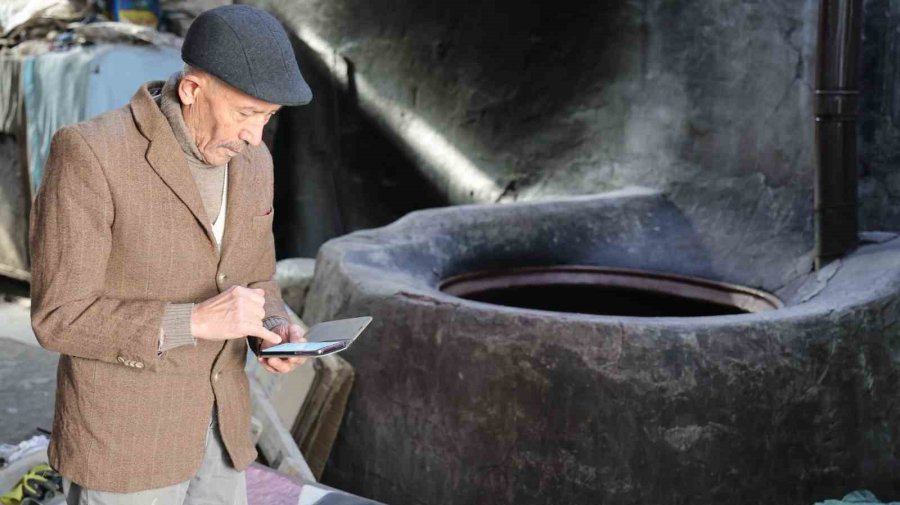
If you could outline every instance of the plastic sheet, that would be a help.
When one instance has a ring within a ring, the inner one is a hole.
[[[269,468],[253,463],[247,470],[248,504],[253,505],[377,505],[377,502],[315,483],[302,482],[280,474]]]
[[[247,468],[247,482],[249,505],[297,505],[301,484],[289,477],[280,474],[271,469],[258,464],[254,464]]]

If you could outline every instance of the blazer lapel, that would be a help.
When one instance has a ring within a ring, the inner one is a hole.
[[[147,90],[148,86],[161,83],[150,83],[141,87],[132,99],[131,107],[140,131],[150,142],[146,155],[147,161],[165,183],[189,209],[205,232],[214,248],[215,240],[199,191],[187,165],[185,156],[166,119]]]
[[[249,154],[250,149],[248,146],[243,153],[231,159],[228,166],[228,186],[226,198],[226,217],[224,233],[221,246],[221,257],[223,258],[235,247],[240,235],[240,229],[251,216],[253,211],[251,203],[254,199],[254,193],[256,186],[255,175]]]

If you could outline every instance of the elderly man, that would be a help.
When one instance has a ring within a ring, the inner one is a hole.
[[[273,172],[270,154],[261,142],[263,126],[282,105],[302,105],[311,101],[311,92],[300,73],[285,32],[271,15],[249,6],[235,5],[211,9],[196,19],[186,37],[182,51],[186,72],[141,87],[127,106],[59,131],[54,137],[45,175],[32,211],[32,324],[42,346],[61,353],[50,462],[65,479],[69,504],[246,504],[245,467],[257,457],[250,435],[250,399],[244,366],[249,342],[254,351],[287,340],[302,341],[301,327],[290,324],[273,277],[275,258],[272,230]],[[284,373],[301,363],[299,359],[257,358],[271,372]]]

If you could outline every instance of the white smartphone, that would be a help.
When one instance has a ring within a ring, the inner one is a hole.
[[[294,357],[298,356],[319,357],[339,352],[347,349],[371,322],[372,317],[362,317],[322,322],[311,327],[305,336],[307,342],[286,343],[277,345],[260,351],[260,357]]]

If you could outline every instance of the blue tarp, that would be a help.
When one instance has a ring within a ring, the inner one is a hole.
[[[27,126],[29,167],[32,191],[36,191],[39,185],[53,134],[61,127],[81,121],[127,104],[140,85],[149,80],[164,80],[184,66],[178,49],[147,46],[102,44],[93,46],[80,46],[64,52],[52,52],[25,59],[22,70],[22,91],[24,95]]]

